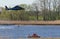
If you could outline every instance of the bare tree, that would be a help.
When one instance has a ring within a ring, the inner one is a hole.
[[[43,20],[47,20],[48,16],[47,15],[47,11],[45,10],[48,10],[48,0],[39,0],[41,1],[42,9]]]
[[[38,16],[39,12],[38,6],[40,6],[36,3],[37,2],[33,3],[34,10],[36,13],[36,20],[40,19],[39,18]]]
[[[57,8],[58,16],[59,18],[60,8],[60,0],[57,0],[57,6],[58,4]]]

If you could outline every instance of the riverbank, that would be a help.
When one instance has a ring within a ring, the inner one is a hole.
[[[0,24],[4,25],[5,24],[9,24],[14,25],[12,24],[17,25],[60,25],[60,20],[52,21],[6,21],[0,20]]]
[[[60,39],[60,38],[18,38],[21,39]]]
[[[60,39],[60,38],[15,38],[18,39]],[[15,39],[13,38],[0,38],[1,39]]]

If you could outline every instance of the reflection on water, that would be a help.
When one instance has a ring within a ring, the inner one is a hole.
[[[0,25],[0,37],[7,37],[18,38],[22,38],[23,37],[24,38],[28,36],[28,35],[32,35],[34,33],[38,34],[39,36],[47,38],[45,37],[60,37],[60,25],[18,25],[20,26],[16,25]]]

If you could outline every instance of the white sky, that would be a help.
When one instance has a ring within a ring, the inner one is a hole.
[[[35,0],[0,0],[0,7],[4,7],[6,5],[9,7],[11,7],[22,4],[30,4]]]

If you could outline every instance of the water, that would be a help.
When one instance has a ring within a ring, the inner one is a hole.
[[[47,38],[45,37],[54,37],[52,38],[56,37],[60,37],[60,25],[0,25],[0,37],[7,37],[18,38],[22,37],[21,38],[23,37],[24,38],[28,36],[28,35],[32,35],[34,33],[38,34],[39,36]]]

